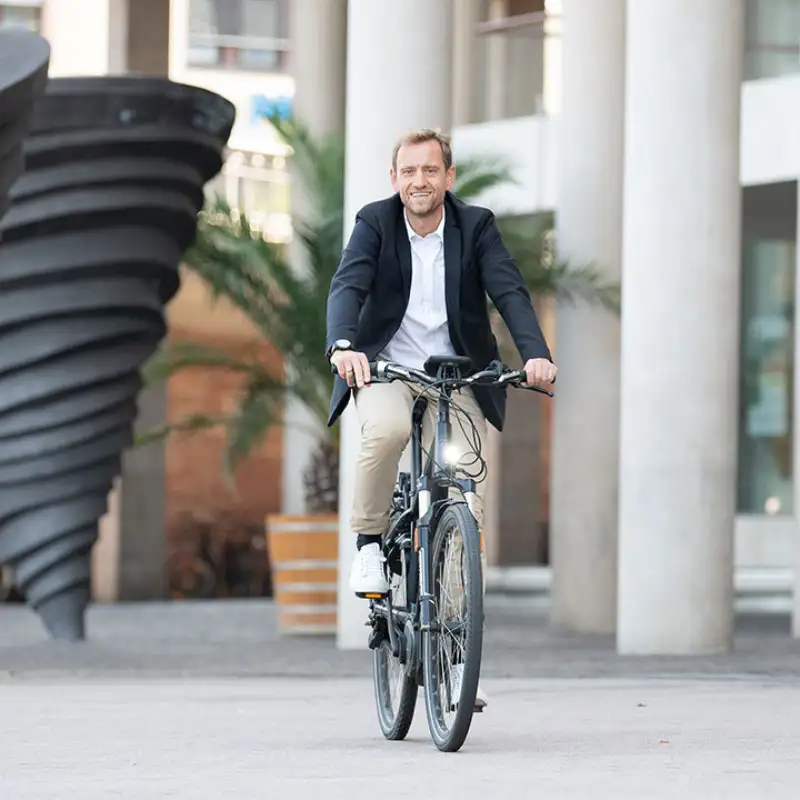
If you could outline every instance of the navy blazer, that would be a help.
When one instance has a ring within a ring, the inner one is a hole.
[[[552,360],[523,278],[502,241],[492,211],[465,203],[448,191],[445,201],[446,217],[444,231],[446,302],[450,338],[456,353],[470,357],[476,369],[481,369],[499,356],[497,343],[490,326],[487,297],[491,298],[506,324],[524,362],[534,357]],[[403,206],[398,193],[388,198],[368,204],[357,213],[354,227],[331,284],[327,305],[327,348],[337,339],[346,339],[373,361],[387,345],[401,325],[409,299],[412,273],[411,248],[403,217]],[[506,400],[506,388],[473,387],[476,400],[489,422],[499,430],[503,428]],[[333,424],[349,403],[351,388],[337,374],[330,404],[329,426]]]

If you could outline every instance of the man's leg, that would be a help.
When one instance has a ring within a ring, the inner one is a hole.
[[[357,535],[357,551],[350,575],[350,589],[358,594],[385,593],[388,588],[382,565],[380,538],[388,525],[390,504],[401,457],[410,437],[413,396],[409,388],[399,381],[393,383],[369,385],[355,392],[355,402],[361,430],[361,443],[355,471],[354,499],[351,517],[351,528]]]

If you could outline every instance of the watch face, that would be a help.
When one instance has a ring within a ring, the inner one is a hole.
[[[342,339],[335,342],[335,347],[339,349],[349,349],[351,346],[350,340]]]

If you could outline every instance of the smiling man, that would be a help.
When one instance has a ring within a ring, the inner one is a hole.
[[[370,385],[369,361],[379,356],[407,366],[421,368],[429,355],[469,355],[476,369],[482,369],[499,356],[487,309],[487,294],[504,319],[525,365],[528,383],[543,386],[555,380],[556,369],[543,336],[525,283],[502,241],[491,211],[462,202],[450,192],[456,176],[449,139],[434,130],[419,130],[404,135],[394,148],[390,175],[395,194],[361,208],[330,288],[327,310],[327,357],[338,369],[328,423],[332,426],[354,394],[362,434],[351,521],[358,547],[350,576],[350,588],[358,595],[387,592],[379,541],[388,524],[389,508],[401,456],[409,440],[414,389],[401,382]],[[506,390],[477,387],[454,396],[455,403],[472,418],[482,438],[488,422],[502,431],[505,411]],[[464,453],[470,447],[459,424],[452,425],[453,443]],[[485,483],[477,484],[476,517],[481,520]],[[426,437],[432,437],[431,420],[426,421]]]

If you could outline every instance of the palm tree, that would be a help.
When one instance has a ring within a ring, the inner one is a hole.
[[[163,380],[188,367],[234,370],[243,377],[243,387],[233,414],[215,417],[196,415],[148,431],[139,441],[150,441],[176,431],[190,431],[223,425],[228,432],[225,472],[229,475],[275,424],[280,424],[283,405],[289,396],[297,398],[311,413],[320,443],[306,475],[307,503],[311,511],[336,511],[338,504],[338,427],[327,428],[328,406],[334,379],[324,358],[326,304],[329,287],[339,261],[343,243],[344,149],[342,137],[314,138],[299,120],[269,119],[291,151],[295,170],[313,207],[310,219],[293,219],[294,235],[300,237],[306,256],[304,270],[295,269],[282,246],[266,241],[242,210],[232,208],[222,199],[211,200],[200,215],[196,240],[185,256],[185,266],[204,281],[213,297],[229,299],[280,353],[286,368],[279,374],[254,358],[238,358],[219,350],[188,342],[167,342],[142,369],[146,385]],[[616,310],[618,306],[618,287],[604,284],[593,267],[574,268],[555,259],[552,243],[552,218],[546,216],[534,221],[510,218],[499,220],[505,241],[534,294],[586,298]],[[505,164],[487,159],[471,159],[459,162],[454,192],[464,199],[473,198],[485,190],[513,180]]]

